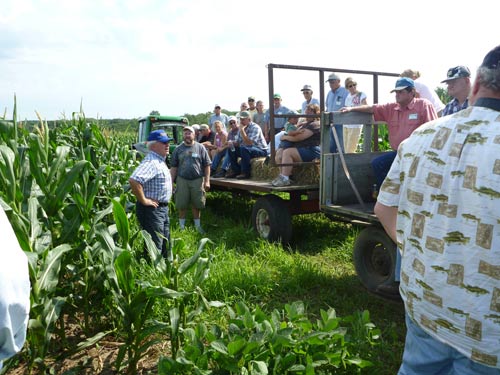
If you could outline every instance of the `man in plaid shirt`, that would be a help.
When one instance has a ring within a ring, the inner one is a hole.
[[[242,111],[240,114],[240,119],[239,132],[234,143],[234,150],[231,146],[228,150],[231,161],[231,169],[232,173],[226,176],[226,178],[248,179],[250,178],[251,168],[250,162],[252,158],[261,157],[265,157],[267,154],[267,144],[264,135],[260,126],[251,121],[250,115],[248,111]],[[238,163],[238,156],[242,160]]]

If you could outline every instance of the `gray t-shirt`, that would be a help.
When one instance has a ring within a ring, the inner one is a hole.
[[[211,160],[205,147],[195,141],[192,146],[188,146],[183,143],[176,147],[173,153],[171,161],[171,167],[178,168],[176,175],[188,180],[193,180],[199,178],[204,177],[204,169],[207,165],[211,165]]]

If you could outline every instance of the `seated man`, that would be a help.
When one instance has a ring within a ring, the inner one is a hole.
[[[208,152],[209,151],[210,151],[211,146],[213,146],[215,137],[215,132],[211,131],[210,127],[206,124],[201,124],[200,127],[200,133],[201,137],[199,141],[202,145],[204,145]]]
[[[228,152],[230,157],[232,174],[226,175],[227,178],[247,179],[250,178],[251,158],[264,157],[267,155],[267,144],[260,126],[251,121],[249,111],[242,111],[240,115],[239,133],[238,134],[234,143],[233,141],[234,151],[231,147]],[[240,165],[238,162],[238,157],[241,157]]]

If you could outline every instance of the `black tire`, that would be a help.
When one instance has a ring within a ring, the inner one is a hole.
[[[283,200],[277,196],[271,194],[258,198],[253,207],[252,212],[252,225],[261,238],[263,238],[271,242],[279,242],[286,244],[290,242],[292,233],[292,221],[290,212],[287,206]]]
[[[365,228],[361,231],[355,240],[353,254],[355,268],[362,285],[370,291],[374,292],[379,285],[388,284],[394,282],[397,248],[395,244],[381,227],[373,226]]]

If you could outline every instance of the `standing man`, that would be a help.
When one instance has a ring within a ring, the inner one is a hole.
[[[263,101],[260,100],[256,102],[256,111],[252,117],[252,121],[260,126],[264,134],[265,134],[266,122],[266,114],[264,110],[264,105]]]
[[[443,117],[419,128],[399,148],[397,157],[381,189],[375,211],[386,231],[398,245],[402,254],[401,293],[405,305],[407,332],[402,364],[398,374],[433,375],[442,374],[491,375],[500,373],[500,325],[498,319],[500,312],[500,200],[500,166],[500,45],[487,54],[477,72],[470,99],[472,106],[455,115]]]
[[[229,116],[221,112],[221,106],[217,104],[216,104],[214,108],[214,113],[210,116],[208,125],[210,126],[211,131],[215,132],[216,131],[214,125],[215,121],[220,120],[227,129],[228,121]]]
[[[0,230],[2,241],[2,260],[0,263],[0,369],[2,369],[3,361],[11,357],[21,350],[25,342],[29,318],[30,302],[30,284],[28,264],[28,259],[20,246],[14,231],[1,205],[0,206]]]
[[[265,140],[269,142],[270,136],[271,135],[270,130],[271,123],[270,122],[270,111],[273,110],[274,114],[281,115],[287,114],[290,110],[286,107],[282,105],[282,99],[280,94],[275,93],[273,97],[273,108],[266,111],[265,122],[265,127],[264,132]],[[286,117],[274,118],[274,134],[276,134],[283,130],[287,120]]]
[[[184,230],[186,218],[187,209],[191,206],[193,218],[196,230],[201,234],[205,233],[201,226],[200,218],[201,210],[205,208],[206,197],[206,193],[210,188],[210,169],[211,161],[208,152],[204,146],[194,140],[194,129],[190,126],[183,127],[183,143],[177,146],[173,153],[171,163],[171,171],[172,180],[176,184],[175,203],[176,207],[179,211],[179,225],[181,230]]]
[[[302,104],[301,111],[302,114],[305,114],[306,112],[307,105],[312,104],[316,104],[320,107],[320,103],[318,99],[312,97],[313,93],[312,86],[305,84],[301,90],[305,100]]]
[[[169,142],[172,140],[166,134],[164,130],[156,130],[149,133],[147,145],[149,152],[134,172],[129,179],[132,192],[137,199],[136,208],[137,218],[141,227],[150,234],[157,248],[165,258],[172,260],[172,255],[171,250],[168,206],[172,193],[172,184],[170,172],[165,162],[167,154],[169,153]]]
[[[239,131],[236,137],[236,142],[233,143],[235,150],[229,149],[228,150],[231,162],[231,169],[232,173],[226,176],[226,178],[249,179],[251,174],[251,158],[264,157],[267,155],[267,143],[260,127],[251,121],[250,115],[247,111],[243,111],[240,115]],[[241,157],[241,164],[238,164],[238,157]]]
[[[345,101],[349,93],[347,89],[341,86],[340,77],[335,73],[331,73],[328,78],[327,82],[328,82],[330,86],[330,90],[327,95],[326,100],[326,111],[329,112],[339,111],[341,108],[345,107]],[[339,144],[342,150],[344,146],[343,135],[343,124],[334,124],[334,128],[338,136]],[[333,128],[330,134],[330,152],[333,153],[338,152],[337,147],[333,134]]]
[[[256,101],[254,96],[249,96],[248,99],[248,107],[247,111],[250,113],[252,120],[255,113],[257,113]]]
[[[447,78],[440,83],[446,83],[448,94],[454,98],[448,103],[447,103],[443,111],[443,116],[455,113],[468,107],[469,103],[468,99],[471,91],[470,70],[464,66],[456,66],[448,70]]]

